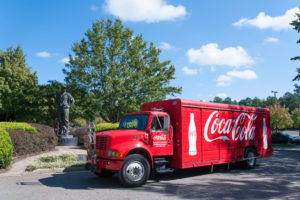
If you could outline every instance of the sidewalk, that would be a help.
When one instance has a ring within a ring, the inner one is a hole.
[[[291,147],[279,146],[273,146],[271,147],[275,150],[273,151],[284,151],[299,152],[300,154],[300,145],[296,145]]]
[[[39,173],[52,172],[57,173],[62,172],[64,171],[63,167],[62,169],[44,169],[36,170],[32,172],[29,172],[25,171],[27,166],[31,164],[40,157],[54,155],[58,155],[68,153],[73,153],[77,155],[84,155],[84,157],[87,153],[87,151],[77,146],[56,146],[54,150],[49,152],[43,153],[38,155],[25,158],[13,163],[12,167],[6,172],[0,174],[0,178],[2,176],[20,176],[33,173]]]

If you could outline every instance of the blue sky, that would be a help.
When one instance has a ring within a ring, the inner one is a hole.
[[[294,88],[292,80],[300,63],[295,61],[289,61],[292,56],[300,55],[299,46],[295,43],[300,36],[288,23],[293,18],[299,4],[294,0],[212,0],[208,1],[190,0],[181,1],[177,0],[76,0],[47,0],[40,1],[26,0],[16,0],[8,1],[0,0],[0,49],[4,50],[11,46],[21,45],[26,57],[28,66],[37,72],[39,84],[45,84],[49,80],[64,81],[62,70],[69,54],[73,43],[82,39],[87,29],[91,27],[92,23],[102,18],[114,18],[119,17],[123,20],[124,24],[134,30],[136,35],[142,33],[145,41],[153,42],[157,47],[162,48],[161,61],[170,60],[176,68],[175,79],[170,84],[183,87],[182,94],[175,96],[181,98],[197,100],[212,100],[214,96],[229,97],[238,100],[248,97],[254,97],[265,98],[272,95],[271,90],[277,90],[281,96],[288,91],[292,92]]]

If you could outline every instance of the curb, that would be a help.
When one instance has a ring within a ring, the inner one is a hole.
[[[52,173],[65,173],[78,172],[82,172],[87,171],[84,167],[84,166],[80,167],[75,167],[65,168],[61,168],[45,169],[38,169],[33,171],[27,172],[24,173],[26,174],[35,174]]]

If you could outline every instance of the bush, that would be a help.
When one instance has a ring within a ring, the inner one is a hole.
[[[11,139],[9,135],[4,129],[0,128],[0,168],[6,168],[11,163],[12,159],[13,151],[13,147]]]
[[[31,126],[38,130],[39,133],[44,133],[49,135],[53,135],[57,136],[56,135],[54,131],[54,128],[50,126],[42,124],[34,123],[30,123]]]
[[[30,125],[26,123],[12,122],[0,122],[0,128],[2,128],[6,130],[20,130],[32,133],[33,134],[38,134],[38,132],[35,128]]]
[[[99,123],[101,124],[97,124],[95,128],[96,128],[96,132],[99,132],[107,130],[114,130],[118,128],[119,127],[119,123]]]
[[[10,130],[8,131],[12,141],[14,150],[14,156],[18,156],[30,154],[53,149],[57,144],[57,137],[53,134],[41,133],[37,135],[32,134],[24,131],[16,130]]]
[[[285,144],[291,142],[291,140],[288,135],[285,135],[281,133],[275,133],[271,135],[271,142],[274,144]]]
[[[73,125],[73,126],[82,127],[87,126],[87,121],[84,119],[80,118],[76,118],[75,120],[74,118]]]

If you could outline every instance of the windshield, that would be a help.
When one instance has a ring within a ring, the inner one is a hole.
[[[142,115],[130,115],[123,117],[120,124],[119,129],[135,129],[142,130],[146,129],[148,121],[149,115],[145,114],[140,114]]]

